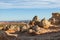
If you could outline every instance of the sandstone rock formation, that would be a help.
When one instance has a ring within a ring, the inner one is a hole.
[[[7,38],[7,34],[3,31],[0,31],[0,40],[10,40]]]
[[[39,21],[41,20],[37,17],[39,16],[34,16],[32,20],[33,21]]]
[[[33,34],[31,33],[36,34],[40,34],[40,28],[37,24],[36,26],[33,26],[30,30],[29,28],[29,33],[30,33]]]
[[[25,25],[21,25],[20,28],[20,32],[25,32],[31,27],[27,24]]]
[[[34,16],[32,20],[32,22],[31,20],[29,24],[32,26],[39,25],[40,25],[40,18],[39,20],[38,16]]]
[[[6,25],[1,29],[3,30],[5,30],[3,31],[9,30],[11,25]]]
[[[41,20],[41,24],[43,28],[49,28],[51,24],[49,21],[44,18],[44,19]]]
[[[35,26],[33,26],[30,30],[29,28],[29,33],[35,35],[39,35],[45,33],[50,32],[50,30],[40,27],[37,25]]]
[[[20,29],[17,25],[11,25],[9,29],[7,30],[6,31],[10,33],[14,33],[21,30]]]
[[[44,28],[49,28],[51,23],[47,20],[45,18],[40,21],[36,15],[31,22],[29,24],[33,26],[39,25],[37,26]]]
[[[58,13],[52,13],[52,17],[48,20],[52,22],[51,23],[55,25],[60,24],[60,14]]]
[[[11,34],[5,31],[0,30],[0,40],[16,40],[17,34]]]

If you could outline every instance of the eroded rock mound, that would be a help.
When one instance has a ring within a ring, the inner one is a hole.
[[[35,26],[33,26],[30,30],[29,28],[29,33],[30,33],[33,34],[31,33],[36,34],[40,34],[39,29],[40,31],[40,27],[37,25]]]
[[[33,21],[30,21],[29,25],[33,26],[38,25],[40,25],[40,18],[39,20],[38,16],[34,16],[32,20]]]
[[[0,40],[9,40],[6,33],[4,31],[0,31]]]
[[[52,23],[51,24],[55,25],[60,24],[60,13],[52,13],[52,17],[48,20]]]
[[[32,20],[33,21],[40,21],[39,17],[38,16],[34,16]]]
[[[41,20],[41,26],[44,28],[49,28],[51,24],[49,21],[44,18],[44,19]]]
[[[30,29],[27,31],[32,35],[38,35],[43,34],[49,32],[50,32],[50,30],[40,27],[37,25],[35,26],[34,26]]]

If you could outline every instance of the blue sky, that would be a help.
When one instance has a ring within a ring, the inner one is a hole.
[[[0,21],[5,21],[18,20],[28,20],[32,19],[35,15],[39,16],[40,19],[44,18],[45,16],[47,19],[51,17],[52,12],[60,12],[60,1],[58,0],[0,0]]]

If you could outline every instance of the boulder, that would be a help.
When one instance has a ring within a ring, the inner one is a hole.
[[[44,28],[42,28],[37,25],[33,27],[31,28],[33,29],[29,29],[29,34],[34,35],[38,35],[43,34],[48,32],[48,30]]]
[[[41,20],[37,17],[39,16],[34,16],[32,20],[33,21],[39,21]]]
[[[44,28],[49,28],[51,24],[49,21],[44,18],[41,20],[41,26]]]
[[[39,20],[38,16],[34,16],[32,20],[32,21],[29,22],[29,25],[33,26],[38,25],[40,25],[40,18]]]
[[[30,26],[34,26],[35,25],[35,21],[30,21],[29,24]]]
[[[52,13],[52,17],[48,20],[52,23],[50,24],[56,25],[60,24],[60,13]]]
[[[9,40],[6,33],[4,31],[0,31],[0,40]]]
[[[20,27],[20,31],[23,32],[27,31],[30,27],[27,23],[26,25]]]
[[[40,29],[41,28],[37,25],[32,28],[32,29],[36,31],[39,31]]]
[[[32,29],[29,29],[29,33],[34,34],[40,34],[39,31],[40,33],[40,28],[37,24],[36,26],[32,27]]]

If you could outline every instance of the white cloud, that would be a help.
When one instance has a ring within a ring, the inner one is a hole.
[[[4,0],[6,1],[3,0],[1,1],[0,2],[0,9],[13,8],[60,8],[60,1],[58,0],[9,0],[11,1]]]

